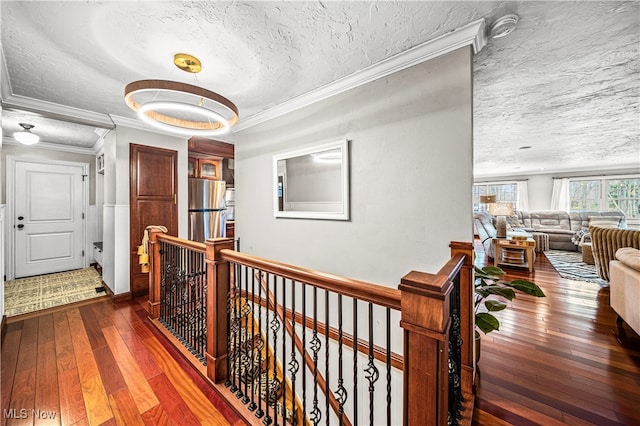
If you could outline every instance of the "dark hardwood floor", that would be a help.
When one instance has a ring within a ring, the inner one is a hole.
[[[529,279],[539,285],[547,295],[544,299],[519,294],[506,310],[498,313],[501,323],[501,330],[481,337],[481,353],[476,381],[476,400],[473,424],[482,425],[551,425],[555,424],[594,425],[640,425],[640,338],[625,323],[624,328],[628,338],[624,346],[616,340],[616,315],[609,305],[609,289],[595,284],[573,281],[561,278],[545,257],[537,254],[534,274],[512,268],[504,268],[507,273],[506,279]],[[485,257],[481,247],[476,245],[477,265],[485,265]]]
[[[139,302],[113,304],[106,299],[95,303],[68,307],[9,323],[3,346],[1,367],[2,425],[237,425],[244,424],[233,410],[226,405],[217,394],[166,342],[145,320],[147,313]]]
[[[172,425],[237,425],[245,423],[220,398],[217,392],[206,383],[147,321],[142,299],[113,305],[106,299],[95,303],[61,308],[55,311],[25,317],[9,323],[1,355],[2,425]],[[507,279],[522,278],[532,279],[546,292],[546,299],[520,295],[500,314],[501,330],[482,337],[482,350],[476,383],[477,394],[473,422],[478,425],[551,425],[555,424],[594,425],[640,425],[640,338],[625,325],[628,341],[624,346],[616,341],[615,313],[609,306],[608,289],[596,285],[561,279],[543,255],[537,255],[534,274],[508,268]],[[484,264],[484,255],[478,246],[476,264]],[[53,412],[56,418],[43,419]]]

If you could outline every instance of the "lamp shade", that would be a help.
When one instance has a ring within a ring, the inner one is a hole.
[[[480,202],[486,204],[495,203],[496,201],[496,195],[483,195],[481,196],[480,197]]]
[[[489,205],[489,213],[493,216],[509,216],[513,215],[513,208],[511,203],[499,202],[497,203],[493,203]]]

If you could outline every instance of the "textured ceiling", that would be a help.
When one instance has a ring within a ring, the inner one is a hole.
[[[521,174],[573,169],[637,167],[640,162],[640,3],[632,2],[327,2],[12,2],[0,3],[2,45],[8,78],[3,85],[3,100],[44,101],[103,116],[105,124],[118,117],[136,119],[121,98],[126,84],[139,79],[167,79],[196,84],[232,99],[245,119],[483,17],[488,25],[506,13],[517,13],[521,19],[515,32],[504,38],[492,40],[474,59],[474,142],[476,175]],[[69,134],[59,135],[35,121],[44,141],[91,147],[97,139],[86,131],[76,139]],[[201,58],[204,70],[195,79],[174,67],[171,59],[176,52],[187,52]],[[2,125],[6,137],[15,131],[16,118],[5,110]]]

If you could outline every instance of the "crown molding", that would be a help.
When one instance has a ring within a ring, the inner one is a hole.
[[[373,81],[403,70],[431,59],[438,57],[468,45],[472,46],[475,55],[487,44],[484,18],[480,19],[448,33],[423,43],[340,79],[249,117],[240,121],[234,131],[241,131],[339,94]]]
[[[28,111],[40,114],[44,116],[85,125],[110,129],[114,128],[114,124],[107,114],[103,114],[81,109],[18,95],[12,94],[3,99],[3,107],[10,109],[15,109]]]
[[[36,144],[27,146],[33,148],[51,150],[77,154],[92,155],[96,153],[93,148],[88,148],[65,145],[43,142],[41,141]],[[11,138],[4,136],[2,140],[3,145],[10,145],[15,146],[28,147]]]
[[[4,51],[0,45],[0,100],[2,103],[12,94],[12,90],[11,85],[9,78],[8,70],[4,53]]]

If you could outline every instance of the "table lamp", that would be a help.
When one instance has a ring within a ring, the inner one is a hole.
[[[480,202],[484,204],[488,204],[495,203],[496,201],[496,195],[481,195],[480,198]]]
[[[496,217],[496,238],[506,238],[506,216],[510,216],[513,215],[513,208],[511,203],[497,202],[489,205],[489,212],[492,216]]]

